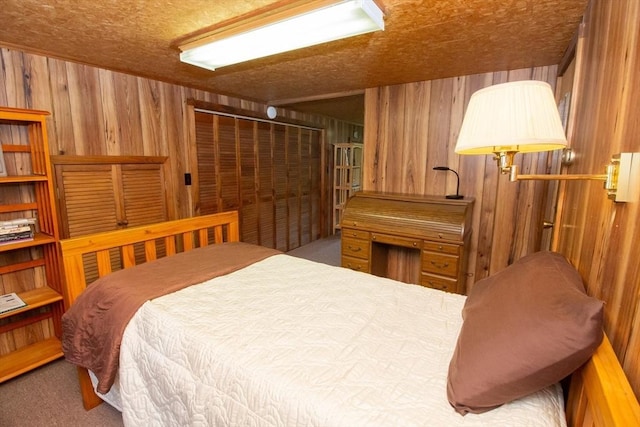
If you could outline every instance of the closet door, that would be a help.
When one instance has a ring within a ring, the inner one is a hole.
[[[194,115],[195,127],[195,149],[197,156],[196,188],[194,197],[197,213],[202,215],[229,210],[238,210],[240,214],[241,241],[252,243],[287,251],[320,238],[322,226],[322,197],[321,184],[324,180],[322,153],[322,131],[291,123],[275,123],[246,117],[196,111]]]
[[[136,226],[160,222],[168,220],[167,210],[162,169],[162,164],[146,165],[125,164],[120,166],[120,173],[116,175],[121,178],[121,188],[122,212],[123,216],[120,221],[125,221],[124,226]]]
[[[162,168],[160,164],[56,164],[55,169],[60,205],[63,238],[71,237],[164,221],[168,219],[163,184]]]
[[[163,184],[163,163],[165,158],[158,158],[155,163],[148,159],[102,157],[92,158],[53,156],[59,202],[62,237],[66,238],[129,227],[161,222],[168,220],[166,199]],[[86,269],[87,280],[91,281],[97,277],[96,261],[89,258],[84,261],[91,267]],[[112,269],[116,270],[120,268],[119,256],[112,256],[113,262]],[[144,247],[135,247],[136,257],[144,257]]]
[[[66,238],[112,230],[119,227],[119,209],[121,193],[117,187],[117,179],[114,179],[113,165],[55,165],[56,181],[58,185],[58,192],[60,211],[62,237]]]

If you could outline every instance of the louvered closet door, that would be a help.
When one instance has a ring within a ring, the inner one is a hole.
[[[61,202],[62,233],[65,238],[118,229],[118,197],[117,181],[114,177],[113,165],[59,165],[56,169],[59,186],[58,186]]]
[[[321,131],[290,124],[267,122],[246,118],[206,113],[195,111],[195,140],[198,166],[195,199],[197,213],[201,215],[228,210],[240,210],[241,240],[286,251],[317,239],[320,235],[322,209],[320,184],[323,180],[321,141]]]
[[[121,165],[122,189],[123,206],[124,217],[129,227],[167,221],[167,210],[164,192],[161,166],[155,164],[151,165]]]
[[[168,220],[163,186],[162,171],[160,165],[121,165],[122,197],[124,221],[126,222],[125,226],[129,227],[161,222]],[[145,260],[144,244],[136,244],[134,250],[137,263],[141,263]],[[164,241],[157,241],[156,248],[158,257],[165,257],[165,248]]]
[[[61,228],[63,237],[75,237],[105,231],[113,230],[118,220],[118,211],[114,178],[111,165],[64,165],[56,168],[56,175],[59,183],[58,188],[60,198]],[[84,255],[85,275],[87,282],[91,282],[98,277],[96,257],[92,255]],[[117,269],[121,266],[112,253],[112,269]]]
[[[60,200],[59,206],[64,238],[159,222],[167,220],[167,212],[163,186],[162,169],[161,164],[56,164],[56,178]],[[88,256],[85,262],[88,266],[85,271],[88,282],[97,278],[97,268],[94,256]],[[113,253],[112,258],[112,269],[121,269],[118,253]],[[144,247],[136,247],[136,258],[144,257]]]

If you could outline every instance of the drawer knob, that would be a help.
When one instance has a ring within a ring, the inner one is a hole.
[[[363,248],[359,247],[353,247],[349,245],[348,248],[350,250],[354,252],[357,252],[361,250]]]
[[[414,247],[417,246],[417,242],[413,242],[413,245]]]
[[[441,245],[439,245],[438,248],[441,252],[443,250],[443,246]]]

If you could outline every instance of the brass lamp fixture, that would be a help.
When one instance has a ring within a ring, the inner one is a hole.
[[[567,141],[551,87],[548,83],[539,81],[517,81],[492,86],[479,90],[472,95],[461,128],[455,150],[459,154],[493,154],[502,174],[509,174],[510,181],[527,180],[602,180],[609,197],[617,202],[637,201],[640,194],[640,153],[623,153],[613,156],[603,174],[548,175],[540,174],[527,175],[518,173],[517,165],[512,164],[515,154],[519,152],[526,153],[565,149],[564,157],[571,158],[572,152],[567,147]]]
[[[289,0],[225,22],[209,29],[197,36],[180,44],[180,61],[211,70],[221,67],[289,51],[384,29],[383,13],[373,0]]]

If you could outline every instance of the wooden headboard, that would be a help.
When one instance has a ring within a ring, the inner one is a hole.
[[[158,246],[162,245],[166,257],[198,247],[229,241],[239,241],[239,222],[237,210],[221,213],[182,219],[94,234],[60,241],[66,285],[65,290],[65,303],[68,308],[86,288],[86,280],[84,266],[86,254],[95,254],[99,278],[112,272],[112,250],[116,248],[123,268],[128,268],[144,262],[155,260],[158,256]],[[134,244],[144,244],[144,260],[137,259]]]
[[[590,426],[617,427],[640,426],[640,406],[628,380],[606,335],[605,335],[602,343],[588,362],[572,375],[568,398],[566,406],[567,422],[569,426],[575,427]]]
[[[134,244],[144,244],[144,261],[156,259],[158,255],[157,244],[161,243],[167,256],[199,246],[239,240],[238,213],[234,211],[167,222],[80,237],[61,241],[62,254],[67,285],[65,296],[66,303],[70,305],[85,288],[84,254],[96,253],[99,277],[108,274],[112,268],[111,256],[115,251],[121,259],[123,268],[129,268],[136,264]],[[604,340],[592,358],[579,370],[573,373],[566,412],[569,426],[625,426],[640,426],[640,407],[606,335]],[[79,368],[79,374],[84,406],[88,410],[103,401],[95,394],[87,370]]]

